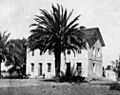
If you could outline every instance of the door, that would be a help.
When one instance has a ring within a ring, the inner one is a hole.
[[[39,63],[38,74],[39,76],[42,75],[42,63]]]
[[[66,76],[69,77],[70,76],[70,72],[71,64],[70,63],[66,63]]]
[[[81,76],[82,74],[82,63],[80,62],[77,63],[77,68],[76,69],[78,73],[78,76]]]

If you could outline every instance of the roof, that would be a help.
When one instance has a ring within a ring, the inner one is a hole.
[[[87,40],[90,47],[91,48],[98,39],[99,39],[102,46],[103,48],[105,45],[105,44],[101,34],[99,28],[86,28],[88,29],[84,29],[80,30],[85,34],[86,41]]]

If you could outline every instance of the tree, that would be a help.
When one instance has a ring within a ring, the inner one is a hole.
[[[76,21],[78,20],[79,16],[75,17],[74,19],[70,21],[70,18],[73,12],[74,11],[72,11],[68,13],[67,9],[64,10],[63,7],[57,4],[57,6],[56,8],[53,4],[52,7],[52,9],[49,13],[47,10],[41,9],[40,8],[41,16],[36,15],[35,19],[33,19],[37,22],[33,24],[30,26],[34,26],[34,29],[31,29],[31,34],[28,39],[28,45],[31,51],[34,51],[36,49],[40,49],[40,54],[43,54],[48,50],[54,53],[55,59],[55,73],[56,77],[59,77],[60,75],[61,56],[61,53],[64,52],[65,52],[66,49],[70,49],[71,50],[75,53],[77,50],[81,50],[81,49],[86,47],[85,39],[84,38],[84,34],[78,29],[78,25],[79,25]]]
[[[7,53],[7,46],[6,46],[8,39],[10,35],[10,33],[6,34],[8,32],[4,31],[6,32],[3,32],[3,35],[0,31],[0,79],[1,77],[1,64],[4,60],[5,62],[5,60]]]
[[[7,61],[6,62],[6,66],[8,66],[12,65],[12,68],[11,68],[7,71],[11,74],[16,71],[19,76],[22,77],[25,75],[26,63],[26,41],[27,43],[26,39],[23,38],[22,40],[18,39],[13,39],[9,40],[7,44],[8,50],[8,55],[6,57]]]
[[[117,76],[117,78],[120,78],[120,55],[119,58],[114,61],[111,61],[112,64],[114,68],[114,72],[116,72]]]

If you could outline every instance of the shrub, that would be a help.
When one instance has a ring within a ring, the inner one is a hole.
[[[68,76],[67,73],[62,71],[60,73],[60,82],[83,82],[85,79],[85,77],[82,77],[82,73],[80,71],[74,70],[74,67],[72,67]]]
[[[120,92],[120,84],[116,82],[117,83],[113,83],[110,85],[110,89],[113,90],[119,90]]]

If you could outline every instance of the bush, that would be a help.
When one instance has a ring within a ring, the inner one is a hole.
[[[73,76],[71,80],[73,82],[79,82],[77,83],[82,82],[85,80],[85,77],[79,76]]]
[[[120,84],[116,82],[117,83],[113,83],[110,85],[110,89],[113,90],[119,90],[120,92]]]
[[[66,76],[60,76],[60,82],[77,82],[75,83],[83,82],[85,79],[85,77],[79,76],[69,76],[69,77],[65,75]]]
[[[23,76],[15,75],[10,75],[2,77],[4,79],[28,79],[30,75],[31,74],[27,74]]]
[[[81,82],[83,82],[85,79],[85,77],[82,77],[82,73],[80,71],[74,70],[74,66],[72,69],[71,67],[71,70],[68,76],[66,72],[65,73],[61,71],[60,76],[60,82],[78,82],[76,83]]]

